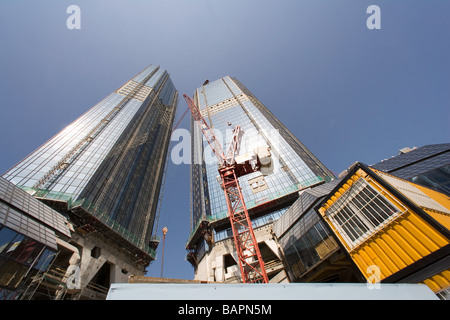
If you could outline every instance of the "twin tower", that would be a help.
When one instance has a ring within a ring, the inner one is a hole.
[[[77,119],[4,174],[2,179],[22,190],[63,216],[70,231],[70,235],[57,235],[56,251],[68,253],[59,255],[59,264],[80,266],[81,287],[94,283],[103,284],[125,281],[129,274],[143,275],[150,262],[155,259],[159,240],[154,229],[167,161],[170,154],[169,149],[179,95],[167,71],[158,66],[150,65]],[[240,154],[252,152],[262,147],[270,151],[263,170],[241,177],[240,185],[264,260],[271,261],[270,278],[278,277],[279,283],[286,277],[274,240],[270,238],[269,226],[287,210],[297,198],[300,190],[334,179],[334,175],[237,79],[227,76],[215,81],[206,82],[193,93],[193,100],[210,127],[223,137],[224,150],[230,142],[226,140],[230,124],[242,126],[243,132]],[[198,124],[191,120],[191,230],[186,247],[188,251],[187,259],[195,268],[195,279],[228,282],[239,281],[239,274],[223,190],[217,179],[217,163],[208,160],[207,143]],[[43,220],[38,222],[52,229],[52,224]],[[78,258],[73,259],[73,252],[78,252]]]

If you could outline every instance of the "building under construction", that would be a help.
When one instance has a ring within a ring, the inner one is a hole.
[[[54,283],[53,298],[63,298],[60,288],[68,283],[71,290],[65,291],[66,297],[73,299],[93,299],[104,298],[110,284],[116,282],[127,282],[129,275],[145,275],[147,265],[156,258],[156,248],[159,242],[154,230],[158,217],[158,206],[174,117],[178,100],[178,94],[167,71],[155,65],[150,65],[81,116],[4,174],[3,178],[47,206],[45,210],[53,209],[53,216],[63,217],[67,223],[62,237],[55,236],[57,247],[54,242],[50,247],[57,253],[51,263],[45,265],[52,270],[39,267],[41,273],[48,276],[42,280],[34,281],[33,285],[44,286],[46,279]],[[44,298],[30,294],[40,290],[28,290],[28,282],[25,287],[8,285],[1,287],[11,291],[8,295],[27,299]],[[37,223],[44,218],[44,224],[53,225],[39,212],[34,210],[21,212]],[[15,252],[13,244],[3,244],[1,253],[9,257],[8,253]],[[5,224],[0,220],[0,232],[7,232]],[[15,232],[26,235],[16,227]],[[78,257],[65,259],[70,254]],[[36,258],[36,263],[41,259],[39,254]],[[0,265],[0,273],[6,277],[2,270]],[[36,266],[29,265],[30,271]],[[66,234],[68,226],[71,234]]]
[[[249,224],[256,240],[243,249],[249,253],[255,246],[259,251],[268,282],[286,282],[287,278],[278,246],[271,233],[272,223],[278,219],[292,204],[298,198],[300,190],[332,180],[334,176],[268,109],[236,79],[227,76],[212,82],[207,81],[195,91],[192,102],[199,111],[200,116],[193,114],[191,125],[192,152],[191,179],[191,233],[186,246],[189,251],[187,259],[195,267],[195,280],[223,282],[245,282],[243,263],[250,268],[258,257],[240,257],[238,248],[243,234],[233,226],[239,221],[230,221],[230,208],[237,203],[233,198],[241,194],[246,207],[251,224]],[[224,151],[234,147],[235,139],[239,138],[239,149],[233,151],[237,164],[242,163],[253,164],[258,170],[251,170],[244,175],[237,174],[240,192],[230,193],[220,169],[220,165],[211,151],[218,141]],[[242,129],[242,136],[236,137],[236,127]],[[207,135],[214,135],[211,140]]]
[[[191,194],[192,198],[191,233],[187,243],[188,261],[195,267],[195,280],[230,283],[247,282],[246,267],[250,268],[256,259],[262,259],[260,266],[269,279],[259,282],[278,282],[392,283],[426,284],[441,299],[448,299],[450,287],[449,259],[450,235],[450,200],[446,191],[449,182],[448,169],[448,144],[434,145],[411,150],[402,150],[399,156],[369,167],[357,162],[336,178],[248,90],[236,79],[225,77],[213,82],[206,82],[194,92],[194,100],[186,99],[193,113],[191,124],[192,140]],[[242,258],[240,252],[243,232],[236,217],[243,212],[247,217],[256,240],[252,246],[259,248],[260,258],[248,254]],[[235,193],[229,192],[223,172],[233,166],[237,172],[239,163],[254,163],[245,174],[236,173]],[[246,205],[233,207],[238,195]],[[234,164],[223,165],[229,157],[231,148]],[[219,147],[227,151],[221,161]],[[237,138],[236,129],[242,129],[243,135]],[[374,168],[393,172],[397,177]],[[409,181],[401,179],[401,175],[405,176]]]

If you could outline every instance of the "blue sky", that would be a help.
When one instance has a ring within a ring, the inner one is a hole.
[[[442,0],[424,1],[302,0],[218,0],[214,1],[140,0],[40,1],[2,0],[0,4],[0,152],[0,172],[4,172],[148,65],[157,64],[168,70],[177,89],[189,95],[207,79],[214,80],[226,75],[237,77],[331,170],[337,174],[356,161],[372,164],[396,154],[400,148],[449,142],[450,104],[450,2]],[[164,277],[193,278],[193,268],[184,260],[186,253],[184,248],[189,232],[189,166],[169,164],[158,233],[163,226],[168,226],[164,263]],[[67,7],[74,4],[81,8],[81,30],[70,30],[66,27]],[[367,7],[374,4],[381,8],[381,30],[370,30],[366,27]],[[160,276],[161,267],[159,259],[148,268],[150,276]],[[184,100],[180,99],[176,122],[187,107]],[[186,116],[179,127],[190,128]],[[161,258],[161,245],[157,254]]]

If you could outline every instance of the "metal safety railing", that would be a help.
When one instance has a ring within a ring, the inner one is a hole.
[[[71,194],[50,191],[41,189],[23,188],[26,191],[35,190],[34,197],[58,201],[62,201],[67,203],[67,208],[69,211],[77,207],[81,207],[87,212],[126,240],[130,242],[137,247],[143,250],[155,259],[157,251],[145,243],[142,243],[143,240],[134,235],[128,230],[107,215],[104,211],[100,210],[83,198],[74,201]],[[154,235],[150,240],[153,242],[159,242],[161,237]]]
[[[133,234],[128,230],[114,220],[109,217],[104,211],[100,210],[90,203],[84,199],[80,199],[73,202],[69,200],[68,205],[69,210],[70,210],[76,207],[80,207],[100,221],[123,238],[133,244],[137,247],[143,250],[147,253],[154,258],[156,257],[156,250],[147,244],[142,242],[141,238]],[[160,242],[160,236],[152,236],[151,241],[156,242]]]

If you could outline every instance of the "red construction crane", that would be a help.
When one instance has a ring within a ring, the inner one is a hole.
[[[257,243],[238,179],[239,177],[259,170],[259,164],[249,159],[242,159],[242,161],[236,161],[236,157],[239,151],[240,141],[244,131],[237,125],[233,131],[233,136],[225,155],[220,143],[216,138],[213,132],[204,119],[196,105],[190,97],[184,94],[184,97],[190,109],[195,120],[199,125],[208,143],[211,147],[219,161],[219,171],[228,209],[228,216],[230,221],[243,283],[268,283],[268,278],[258,245]]]

